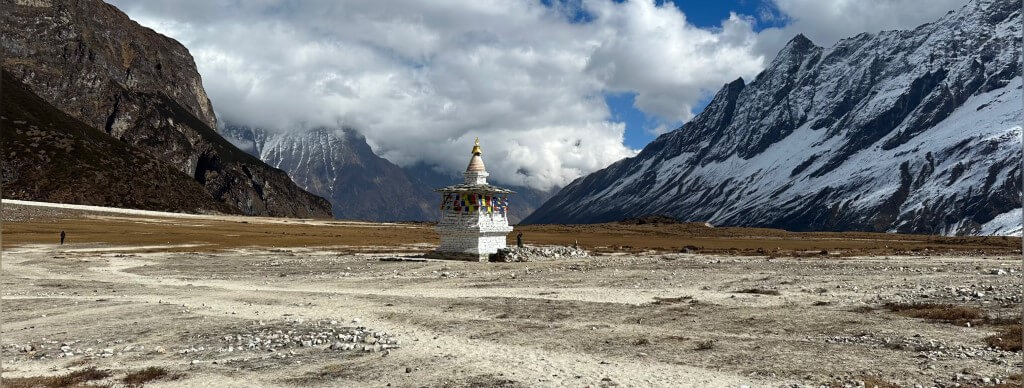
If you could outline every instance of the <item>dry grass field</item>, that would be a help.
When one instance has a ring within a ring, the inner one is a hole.
[[[178,218],[140,217],[122,214],[88,213],[76,210],[54,209],[39,210],[21,206],[7,206],[5,217],[13,221],[4,224],[3,246],[8,247],[30,243],[56,243],[60,231],[64,229],[74,243],[100,243],[118,245],[168,245],[195,244],[187,250],[213,251],[247,246],[278,247],[356,247],[383,246],[389,251],[412,244],[435,244],[438,238],[430,223],[398,223],[388,224],[347,221],[221,216]],[[574,245],[598,252],[678,252],[687,246],[698,252],[749,255],[820,255],[824,251],[833,256],[945,253],[954,254],[1015,254],[1021,251],[1021,239],[1008,237],[951,237],[851,232],[841,233],[797,233],[774,229],[754,228],[707,227],[699,224],[632,225],[609,223],[588,225],[533,225],[516,227],[528,243],[547,245]],[[514,232],[507,238],[510,244],[515,242]],[[42,211],[46,216],[31,216]]]
[[[431,225],[255,218],[226,216],[164,217],[7,205],[3,211],[2,332],[3,386],[296,386],[448,387],[621,386],[925,386],[1020,386],[1021,359],[1019,309],[1022,299],[1019,238],[951,238],[859,233],[795,233],[766,229],[710,228],[694,224],[542,226],[520,227],[528,244],[577,244],[591,251],[591,257],[520,263],[470,263],[418,259],[437,241]],[[58,231],[67,231],[67,245],[57,245]]]

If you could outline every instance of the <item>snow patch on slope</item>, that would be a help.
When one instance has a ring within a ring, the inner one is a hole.
[[[1012,236],[1021,237],[1024,226],[1024,214],[1022,214],[1022,208],[1018,208],[999,215],[989,222],[984,224],[981,228],[980,234],[985,235],[991,235]]]

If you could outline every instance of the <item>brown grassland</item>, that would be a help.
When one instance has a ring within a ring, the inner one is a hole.
[[[697,223],[631,225],[615,223],[582,225],[535,225],[515,226],[529,244],[562,245],[577,244],[586,249],[599,252],[635,252],[650,251],[676,252],[690,246],[702,253],[752,255],[790,255],[813,256],[830,254],[839,256],[941,253],[954,254],[1009,254],[1021,252],[1020,238],[986,236],[954,237],[857,232],[794,232],[763,228],[707,227]],[[356,246],[394,246],[436,243],[438,236],[430,223],[400,223],[401,232],[396,233],[393,225],[338,221],[234,217],[187,219],[130,217],[112,214],[90,214],[69,210],[58,210],[55,217],[6,223],[3,232],[3,247],[29,243],[52,243],[61,230],[66,231],[70,240],[79,243],[154,245],[201,244],[200,250],[217,250],[251,246],[274,247]],[[515,234],[509,234],[508,243],[515,243]],[[9,207],[8,212],[18,212],[18,207]]]

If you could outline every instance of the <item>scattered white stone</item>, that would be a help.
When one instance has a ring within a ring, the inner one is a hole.
[[[568,246],[549,246],[543,247],[525,246],[523,247],[511,247],[500,249],[490,257],[490,261],[495,262],[522,262],[537,261],[564,258],[581,258],[590,256],[585,250],[579,248]]]

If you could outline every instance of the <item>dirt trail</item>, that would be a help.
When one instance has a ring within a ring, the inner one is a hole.
[[[285,316],[308,319],[337,319],[341,310],[345,318],[358,317],[361,325],[388,332],[407,341],[401,349],[376,362],[382,371],[403,369],[401,365],[416,365],[423,359],[442,357],[450,367],[462,368],[474,375],[499,376],[531,386],[573,386],[606,384],[610,381],[645,386],[734,386],[767,383],[761,379],[752,379],[732,373],[655,361],[639,361],[612,355],[596,356],[584,353],[556,351],[535,346],[506,344],[437,332],[378,311],[379,305],[352,296],[390,296],[437,301],[452,298],[477,298],[508,297],[539,292],[535,289],[502,289],[470,290],[454,288],[422,288],[382,290],[351,289],[337,286],[265,286],[252,281],[194,280],[142,275],[128,272],[162,260],[174,260],[165,253],[150,253],[132,257],[110,256],[110,252],[132,252],[118,247],[63,248],[43,245],[34,245],[9,250],[4,265],[5,278],[31,282],[60,280],[101,283],[108,287],[144,288],[146,292],[120,296],[103,295],[119,302],[178,305],[215,320],[229,314],[234,318],[257,320]],[[553,298],[608,303],[648,303],[658,291],[644,290],[627,297],[621,295],[597,297],[596,289],[581,289],[549,296]],[[55,273],[45,266],[33,265],[55,254],[80,257],[86,254],[106,254],[100,258],[93,258],[87,271],[71,273]],[[397,379],[387,381],[401,385],[412,385],[432,381],[443,386],[448,379],[460,375],[446,370],[425,371],[421,369],[415,378],[407,379],[396,373]],[[316,306],[257,305],[239,300],[266,295],[287,299],[293,294],[298,298],[318,300]],[[266,384],[275,384],[295,371],[286,368],[260,376]],[[29,301],[43,299],[65,298],[84,302],[96,298],[83,296],[39,297],[16,295],[4,299]],[[18,374],[45,373],[53,364],[44,363],[22,370],[27,364],[17,363]],[[217,383],[239,384],[244,381],[220,377]],[[203,372],[193,376],[191,381],[209,381]],[[44,325],[45,319],[19,322]],[[156,245],[138,249],[162,248]],[[542,296],[529,295],[533,298],[546,299]],[[374,381],[360,381],[374,386]]]

